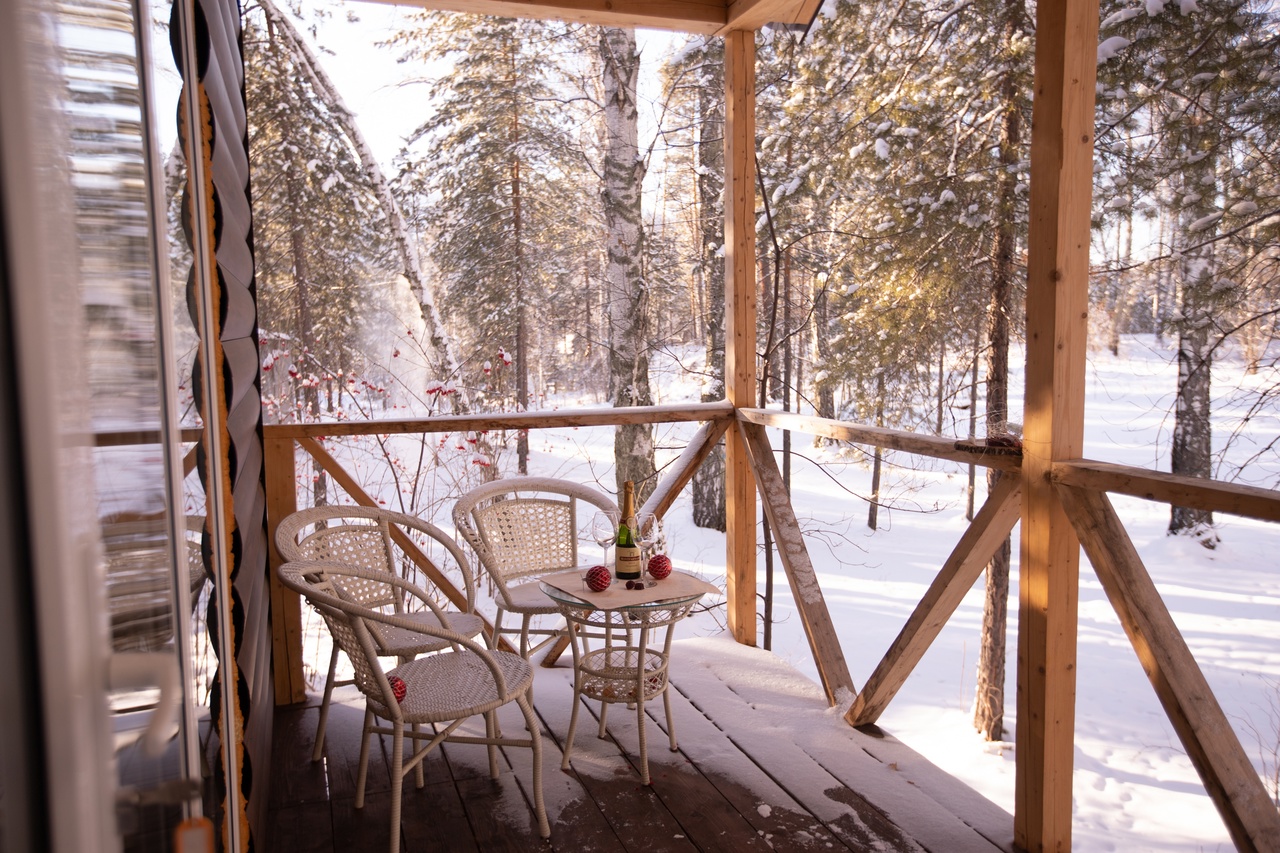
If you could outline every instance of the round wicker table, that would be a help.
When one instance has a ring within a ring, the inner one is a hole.
[[[685,617],[703,595],[702,591],[670,599],[604,608],[549,584],[541,583],[541,589],[550,597],[567,621],[574,662],[574,702],[563,754],[562,769],[568,768],[582,697],[599,701],[601,706],[598,737],[606,737],[607,711],[610,704],[622,703],[636,708],[642,783],[650,783],[647,754],[645,703],[662,695],[671,750],[678,750],[668,692],[668,672],[674,624]]]

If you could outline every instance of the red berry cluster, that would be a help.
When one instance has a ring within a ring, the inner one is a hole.
[[[640,580],[628,580],[625,587],[629,590],[642,590],[646,587],[644,581]]]

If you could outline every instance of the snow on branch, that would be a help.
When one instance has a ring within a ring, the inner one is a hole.
[[[288,17],[277,8],[272,0],[256,0],[258,6],[279,30],[299,65],[305,72],[327,108],[335,115],[354,148],[393,229],[394,240],[410,287],[419,304],[432,344],[443,362],[441,373],[449,377],[457,376],[460,368],[453,347],[438,310],[433,293],[426,283],[416,245],[410,237],[403,214],[369,146],[355,120],[355,113],[349,109],[314,53]],[[466,412],[469,407],[465,399],[459,399],[457,411]]]

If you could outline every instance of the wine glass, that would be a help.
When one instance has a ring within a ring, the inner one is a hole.
[[[647,557],[651,547],[661,540],[660,520],[651,512],[636,513],[635,520],[635,527],[633,534],[637,545],[642,549],[642,553]]]
[[[603,561],[607,565],[608,547],[615,543],[618,531],[619,517],[619,510],[601,510],[595,513],[592,523],[592,537],[602,548],[604,554]]]

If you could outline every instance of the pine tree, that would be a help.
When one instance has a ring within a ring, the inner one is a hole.
[[[375,389],[346,386],[344,378],[361,376],[370,366],[359,343],[360,327],[374,293],[373,280],[389,281],[389,276],[376,271],[387,255],[382,210],[341,126],[314,88],[304,61],[270,18],[255,7],[248,10],[245,22],[245,58],[251,167],[257,175],[272,176],[255,184],[254,200],[256,273],[260,329],[268,350],[264,363],[264,404],[278,420],[310,420],[333,408],[332,394]],[[319,396],[322,389],[328,391],[323,407]]]
[[[721,401],[725,398],[724,265],[724,73],[723,40],[695,35],[663,68],[670,124],[664,131],[668,141],[666,168],[676,172],[675,180],[688,201],[677,215],[689,225],[686,236],[689,245],[690,303],[706,358],[701,402]],[[726,526],[725,455],[723,444],[717,445],[691,480],[693,521],[698,526],[724,531]]]
[[[1227,337],[1255,325],[1258,292],[1267,292],[1268,277],[1254,278],[1245,274],[1266,250],[1254,228],[1276,204],[1274,141],[1280,117],[1276,86],[1280,44],[1274,33],[1274,13],[1266,6],[1246,0],[1184,0],[1176,11],[1159,0],[1138,4],[1118,4],[1101,24],[1098,149],[1108,177],[1098,202],[1101,224],[1144,210],[1167,221],[1169,269],[1175,285],[1176,312],[1168,323],[1177,336],[1178,373],[1170,465],[1175,473],[1209,478],[1213,470],[1211,377],[1214,359]],[[1209,511],[1173,506],[1168,531],[1194,536],[1210,548],[1218,542]]]
[[[815,233],[842,234],[841,250],[830,252],[827,239],[797,237],[831,271],[813,304],[827,331],[831,364],[822,364],[822,386],[835,381],[850,392],[843,405],[857,420],[910,428],[929,422],[942,430],[944,400],[967,380],[968,361],[949,369],[945,353],[959,351],[974,340],[972,316],[986,314],[987,431],[991,435],[1007,431],[1008,348],[1017,316],[1020,248],[1025,240],[1026,143],[1020,128],[1029,125],[1030,44],[1025,9],[1019,0],[990,0],[962,7],[926,2],[899,4],[890,16],[883,9],[842,3],[818,28],[799,61],[797,81],[786,91],[778,125],[766,129],[764,148],[774,149],[773,163],[806,163],[806,174],[785,171],[773,177],[774,199],[813,195],[812,212],[802,218]],[[1008,542],[988,569],[988,604],[984,621],[982,696],[974,722],[991,738],[1001,737],[1004,675],[1004,601],[1008,598]],[[877,451],[873,473],[873,502],[885,500],[879,493]],[[875,502],[868,517],[876,523]]]
[[[522,410],[531,405],[530,374],[545,374],[541,359],[553,344],[532,350],[533,318],[554,315],[555,291],[566,291],[579,272],[575,256],[564,253],[566,216],[592,212],[594,205],[583,189],[586,164],[575,138],[574,114],[567,109],[562,27],[545,22],[428,12],[390,41],[404,60],[452,67],[428,87],[432,116],[417,129],[401,159],[399,190],[430,244],[430,256],[444,283],[443,312],[461,345],[464,365],[492,365],[476,396],[482,405]],[[518,470],[527,472],[528,438],[523,432],[517,437]],[[514,354],[513,370],[503,370],[499,353]]]

